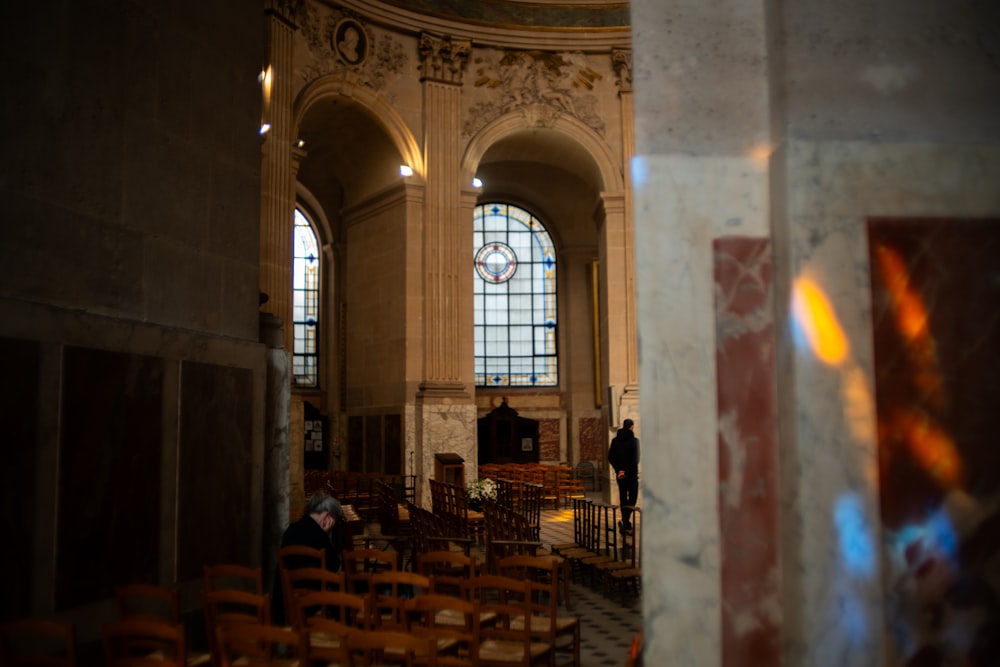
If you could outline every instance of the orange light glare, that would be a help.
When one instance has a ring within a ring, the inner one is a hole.
[[[800,278],[795,281],[793,293],[793,312],[814,354],[823,362],[829,365],[839,365],[847,358],[849,347],[845,334],[828,299],[821,289],[810,279]]]
[[[960,458],[956,447],[950,436],[932,422],[927,415],[916,413],[903,413],[895,416],[893,427],[903,438],[912,456],[928,474],[944,488],[952,489],[960,485],[963,472]]]

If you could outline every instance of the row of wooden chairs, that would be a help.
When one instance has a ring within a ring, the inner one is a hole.
[[[571,466],[559,464],[525,463],[508,463],[504,464],[484,464],[479,467],[479,478],[500,479],[538,484],[542,486],[542,498],[547,503],[551,503],[553,508],[568,507],[573,498],[584,498],[586,494],[583,480],[577,476]]]
[[[580,664],[579,618],[559,614],[552,582],[557,576],[550,561],[533,557],[515,556],[502,561],[503,574],[459,576],[446,583],[458,585],[459,595],[450,594],[438,577],[403,571],[388,571],[370,576],[368,595],[339,591],[311,591],[295,596],[297,627],[309,633],[313,649],[326,651],[324,658],[333,660],[350,632],[369,629],[399,631],[436,639],[439,649],[449,651],[449,658],[484,665],[508,665],[555,664],[556,656],[565,655],[574,667]],[[441,552],[455,557],[455,552]]]
[[[465,487],[436,480],[430,478],[429,482],[431,494],[431,511],[444,520],[447,525],[447,531],[451,535],[477,540],[481,540],[483,533],[483,516],[481,512],[468,508],[468,493]]]
[[[618,518],[619,506],[596,502],[586,499],[575,499],[573,503],[574,538],[572,542],[551,545],[552,551],[566,559],[570,578],[583,581],[607,595],[618,593],[624,603],[629,595],[639,596],[641,588],[641,507],[629,507],[632,511],[632,531],[621,533]]]
[[[382,483],[393,489],[403,500],[416,501],[416,475],[399,475],[380,473],[370,473],[335,471],[307,470],[304,474],[304,489],[306,498],[318,491],[322,491],[338,499],[342,504],[353,506],[359,514],[367,519],[372,518],[378,511],[378,491],[375,483]]]
[[[404,617],[409,600],[429,595],[441,595],[469,600],[469,584],[485,576],[505,576],[532,583],[531,595],[524,602],[532,607],[522,615],[530,620],[528,630],[537,635],[552,631],[555,654],[569,653],[574,665],[579,667],[579,622],[576,617],[559,615],[558,607],[562,582],[561,558],[543,555],[525,554],[509,555],[497,560],[495,574],[484,576],[474,556],[458,550],[448,549],[416,553],[414,571],[399,570],[400,561],[396,553],[375,549],[361,549],[343,552],[344,571],[332,574],[321,567],[286,569],[282,575],[289,604],[288,619],[295,627],[308,628],[314,619],[335,616],[342,619],[354,617],[354,625],[411,630]],[[314,551],[316,562],[321,563],[322,552]],[[358,597],[365,601],[364,608],[357,601]],[[568,587],[562,595],[568,600]]]

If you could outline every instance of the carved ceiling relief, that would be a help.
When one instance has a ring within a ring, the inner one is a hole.
[[[375,31],[358,16],[350,12],[329,9],[310,3],[300,15],[300,32],[309,52],[309,61],[297,71],[304,82],[308,83],[324,76],[331,75],[384,93],[391,78],[400,76],[409,61],[404,45],[387,34]]]
[[[520,109],[530,116],[532,123],[539,126],[550,126],[560,115],[567,114],[579,119],[603,136],[605,132],[605,123],[599,110],[597,96],[591,92],[602,76],[588,65],[582,53],[558,53],[532,50],[528,51],[499,51],[485,52],[473,60],[473,86],[489,92],[488,97],[471,106],[462,133],[470,136],[491,121],[510,111]]]

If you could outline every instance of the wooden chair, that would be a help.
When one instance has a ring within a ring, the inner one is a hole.
[[[639,507],[630,507],[633,511],[632,518],[633,530],[623,537],[623,565],[616,567],[604,566],[606,580],[611,587],[617,588],[623,604],[627,601],[629,592],[636,597],[640,596],[642,579],[641,566],[641,523]]]
[[[319,662],[323,664],[343,663],[344,637],[351,631],[370,629],[369,598],[340,591],[314,591],[304,593],[296,598],[297,616],[301,621],[299,629],[306,633],[310,662]]]
[[[449,524],[441,517],[408,501],[406,505],[413,531],[413,548],[415,556],[431,551],[443,550],[458,551],[471,556],[471,547],[474,541],[465,535],[455,535],[450,532]]]
[[[20,618],[0,622],[0,665],[7,667],[76,667],[76,630],[73,624],[37,618]]]
[[[568,466],[557,466],[559,497],[564,507],[568,507],[572,499],[586,497],[584,486],[582,481],[575,476],[573,467]]]
[[[404,611],[404,601],[430,592],[430,578],[417,573],[397,570],[371,574],[369,579],[370,591],[370,606],[373,627],[377,628],[406,631],[407,626]]]
[[[350,550],[343,552],[342,557],[345,579],[345,591],[361,595],[367,595],[371,589],[368,581],[373,574],[381,572],[399,570],[399,553],[392,551],[388,551],[372,548]]]
[[[436,641],[403,631],[375,630],[351,632],[345,638],[345,662],[353,666],[374,667],[391,664],[413,667],[420,665],[435,667],[437,663]]]
[[[545,557],[516,555],[499,560],[498,570],[501,575],[530,581],[533,585],[529,600],[530,615],[515,622],[515,627],[523,627],[526,622],[533,635],[552,645],[555,658],[560,654],[569,654],[573,667],[580,667],[580,622],[579,617],[559,614],[558,605],[560,597],[560,581],[562,574],[562,568],[559,562]]]
[[[432,593],[445,594],[455,597],[462,597],[462,581],[479,574],[475,558],[460,552],[438,550],[417,555],[416,572],[430,578]]]
[[[179,600],[177,591],[171,588],[152,584],[134,583],[115,587],[114,596],[117,613],[119,619],[138,617],[160,620],[172,625],[180,624]]]
[[[612,563],[619,560],[618,538],[619,534],[618,521],[618,506],[602,503],[593,503],[594,510],[600,514],[601,535],[603,536],[603,545],[599,539],[596,549],[596,555],[583,558],[578,561],[582,574],[589,574],[590,585],[594,587],[597,583],[598,569],[602,564]]]
[[[103,626],[102,632],[105,660],[105,667],[136,667],[150,665],[158,667],[185,667],[186,661],[184,626],[180,624],[170,624],[162,620],[143,616],[131,616]]]
[[[237,564],[219,564],[215,565],[205,565],[203,569],[204,573],[205,591],[210,591],[226,589],[243,591],[258,594],[264,594],[262,571],[260,567],[253,567]]]
[[[589,511],[589,505],[593,502],[585,498],[576,498],[572,500],[573,512],[574,537],[572,542],[554,543],[550,546],[552,552],[559,554],[565,551],[572,549],[580,548],[584,542],[584,521],[585,513]]]
[[[269,624],[271,608],[270,596],[266,594],[258,594],[232,589],[221,589],[203,593],[203,611],[212,664],[218,666],[219,648],[216,643],[218,628],[223,625],[240,624]]]
[[[222,624],[216,628],[216,644],[221,667],[229,667],[249,665],[268,665],[274,667],[300,667],[306,663],[308,651],[305,633],[292,628],[258,624],[237,623],[235,624]]]
[[[552,657],[552,644],[537,640],[525,624],[517,625],[517,619],[527,617],[530,613],[529,599],[531,594],[531,582],[490,574],[473,577],[467,581],[464,588],[466,598],[478,602],[481,613],[494,614],[494,621],[480,627],[479,664],[488,667],[529,667],[536,664],[549,664]]]
[[[277,564],[281,599],[280,604],[276,612],[280,613],[283,607],[286,622],[291,622],[293,610],[292,594],[287,575],[290,570],[309,567],[322,569],[326,569],[326,551],[300,545],[281,546],[277,551]],[[278,590],[274,594],[278,596]]]
[[[324,569],[311,567],[286,570],[284,575],[287,581],[290,616],[286,614],[286,623],[298,627],[301,621],[296,615],[300,608],[296,600],[303,594],[316,591],[346,591],[346,579],[344,571],[334,572]]]
[[[452,596],[429,593],[406,601],[404,607],[408,631],[420,637],[434,640],[437,648],[439,665],[449,665],[455,667],[472,667],[478,664],[480,615],[479,605],[474,601]]]

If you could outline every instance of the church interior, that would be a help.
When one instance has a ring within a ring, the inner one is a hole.
[[[619,503],[607,445],[627,418],[641,442],[642,570],[640,616],[648,665],[996,665],[1000,654],[1000,453],[991,424],[1000,402],[1000,6],[983,0],[790,1],[430,0],[105,0],[89,3],[5,3],[4,168],[0,174],[0,412],[4,591],[0,620],[29,616],[74,623],[81,642],[97,642],[117,585],[142,581],[176,588],[186,609],[197,607],[204,564],[233,562],[273,569],[281,533],[303,511],[313,471],[411,478],[415,503],[427,507],[443,461],[458,465],[463,486],[490,464],[542,464],[589,472],[597,500]]]

